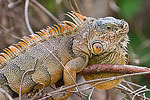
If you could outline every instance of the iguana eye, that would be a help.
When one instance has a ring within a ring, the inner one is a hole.
[[[111,26],[107,26],[107,29],[110,30],[111,28]]]
[[[103,50],[103,46],[99,43],[95,43],[92,45],[93,51],[93,53],[98,54],[102,52]]]

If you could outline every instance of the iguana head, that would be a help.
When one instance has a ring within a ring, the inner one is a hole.
[[[96,19],[91,17],[87,17],[75,12],[72,12],[67,14],[74,22],[76,26],[77,32],[75,32],[78,37],[76,39],[81,42],[80,44],[84,44],[84,40],[83,43],[81,38],[81,40],[79,39],[80,37],[86,40],[87,40],[88,48],[91,53],[95,55],[98,55],[104,52],[118,52],[118,50],[120,50],[119,52],[125,54],[128,41],[129,41],[127,33],[128,33],[129,29],[128,23],[126,21],[118,19],[111,17],[107,17]],[[85,48],[83,51],[85,52]],[[88,51],[87,49],[86,51]]]
[[[123,20],[112,18],[114,17],[106,17],[104,18],[100,18],[95,21],[95,26],[92,32],[90,33],[89,38],[88,47],[91,51],[93,54],[98,55],[104,52],[109,52],[107,51],[111,52],[121,50],[122,47],[122,50],[127,48],[126,47],[128,42],[128,38],[127,34],[129,30],[129,27],[127,22]]]

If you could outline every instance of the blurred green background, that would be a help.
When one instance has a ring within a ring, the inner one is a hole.
[[[126,20],[129,23],[130,29],[129,35],[130,39],[130,44],[128,45],[129,55],[129,64],[150,67],[150,0],[76,0],[82,14],[86,16],[91,16],[96,18],[109,16],[113,16],[113,17]],[[25,35],[29,35],[29,32],[26,26],[24,18],[24,4],[25,4],[24,0],[12,8],[7,7],[11,2],[15,2],[18,0],[0,0],[0,50],[2,51],[3,48],[7,47],[17,41],[18,41],[18,37],[21,37]],[[77,10],[73,1],[74,0],[39,0],[37,1],[47,9],[55,16],[60,20],[63,20],[67,18],[64,16],[64,12],[65,13],[72,10],[71,3],[73,7],[77,12]],[[29,18],[31,26],[35,32],[49,25],[56,24],[56,22],[52,19],[45,13],[32,2],[30,2],[29,9]],[[134,78],[131,78],[131,81],[138,84],[145,85],[150,88],[150,78],[144,77],[138,77]],[[147,93],[146,96],[150,97],[150,93]]]

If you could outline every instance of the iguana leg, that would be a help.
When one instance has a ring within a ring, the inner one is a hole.
[[[10,100],[8,98],[4,93],[0,92],[0,100]]]
[[[0,92],[0,100],[9,100],[7,96],[1,91]],[[2,89],[2,88],[1,87],[1,89]]]
[[[18,94],[11,89],[8,84],[9,84],[4,74],[2,73],[0,73],[0,100],[9,100],[8,96],[15,97],[19,96],[18,95]]]
[[[86,67],[88,62],[88,58],[89,60],[88,56],[82,56],[84,57],[79,57],[72,60],[68,62],[65,66],[65,68],[63,72],[63,78],[65,86],[68,86],[76,84],[75,83],[73,80],[73,79],[76,80],[76,73],[82,71],[84,67]],[[58,98],[53,99],[55,100],[65,100],[73,93],[66,93],[65,96]],[[67,90],[69,91],[73,91],[75,89],[73,88],[71,89]],[[72,75],[72,79],[71,77]]]
[[[33,96],[37,94],[38,92],[39,94],[39,91],[45,87],[49,86],[51,80],[49,79],[51,79],[51,75],[48,73],[47,68],[45,65],[40,62],[39,61],[35,67],[34,73],[32,75],[32,79],[36,84],[32,90],[32,92],[31,90],[28,94],[27,92],[28,99],[29,98],[35,97]]]
[[[14,97],[13,98],[18,96],[18,94],[11,90],[10,87],[6,86],[8,85],[3,85],[1,86],[0,84],[0,100],[9,100],[10,97]],[[9,98],[7,97],[10,96]]]

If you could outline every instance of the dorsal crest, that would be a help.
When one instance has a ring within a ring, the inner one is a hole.
[[[30,35],[29,37],[25,36],[17,43],[12,45],[7,48],[3,49],[3,51],[4,52],[0,53],[0,68],[3,68],[8,62],[24,52],[29,48],[35,45],[39,42],[47,40],[51,38],[58,37],[64,35],[72,34],[76,32],[73,32],[79,29],[77,28],[79,28],[81,24],[83,24],[86,18],[87,17],[81,15],[81,14],[71,11],[73,12],[67,12],[69,13],[65,14],[73,20],[73,22],[69,21],[63,21],[59,24],[51,26],[52,27],[48,26],[46,29],[40,30],[41,31],[35,33],[35,34]]]

